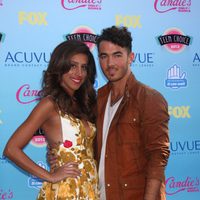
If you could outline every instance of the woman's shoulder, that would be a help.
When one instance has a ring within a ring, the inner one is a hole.
[[[42,98],[39,103],[39,106],[44,108],[45,109],[50,110],[48,111],[53,110],[58,110],[58,107],[55,100],[52,96],[48,95],[48,96]]]

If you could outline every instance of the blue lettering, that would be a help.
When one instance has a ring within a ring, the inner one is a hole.
[[[38,63],[39,63],[40,59],[41,61],[42,54],[41,52],[38,59],[36,52],[35,54],[34,52],[34,57],[35,57]]]
[[[27,58],[27,54],[25,52],[24,54],[24,59],[27,63],[31,63],[33,60],[33,54],[31,52],[30,56],[31,54],[31,58],[28,62]]]
[[[188,150],[189,151],[199,151],[200,149],[200,140],[196,140],[194,141],[190,141],[192,142],[188,141],[180,142],[181,141],[177,142],[170,142],[170,150],[174,152],[179,150],[182,151]]]
[[[24,62],[22,61],[24,60],[18,60],[17,58],[18,54],[22,54],[22,52],[17,52],[14,57],[16,59],[14,60],[20,63]]]
[[[177,151],[178,149],[177,142],[175,142],[175,148],[173,148],[173,144],[174,143],[170,142],[170,149],[173,151]]]
[[[14,61],[14,60],[10,52],[9,51],[5,60],[6,63],[8,59],[9,61],[11,59],[13,63]]]
[[[194,142],[195,144],[194,140],[191,144],[191,148],[189,142],[187,142],[187,149],[190,150],[194,150]]]
[[[193,60],[193,62],[198,61],[196,62],[200,62],[200,59],[197,53],[196,52]]]
[[[200,150],[200,140],[196,140],[198,141],[195,141],[195,148],[196,150]]]
[[[44,53],[43,52],[44,60],[46,63],[49,63],[50,57],[47,61],[46,58],[46,54]],[[50,55],[51,57],[51,54]]]
[[[148,63],[153,63],[153,59],[152,61],[153,58],[152,55],[154,54],[150,53],[147,53],[147,59]]]
[[[49,57],[43,52],[36,54],[38,53],[32,52],[28,53],[24,52],[16,52],[16,53],[12,55],[11,51],[10,53],[9,51],[5,59],[5,62],[11,62],[16,63],[14,62],[21,63],[30,63],[35,62],[39,63],[43,61],[43,62],[48,63],[50,59],[51,53]]]
[[[137,53],[135,54],[135,58],[134,62],[139,61],[137,62],[144,63],[153,63],[153,55],[152,57],[153,53],[144,53],[143,55],[139,53]]]

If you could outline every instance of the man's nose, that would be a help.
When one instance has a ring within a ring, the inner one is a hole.
[[[109,56],[107,61],[107,65],[110,66],[112,66],[114,64],[114,60],[112,56]]]

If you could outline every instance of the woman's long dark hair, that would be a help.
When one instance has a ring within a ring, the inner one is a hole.
[[[47,69],[44,74],[42,85],[43,98],[50,95],[56,102],[62,114],[69,114],[78,118],[88,120],[95,123],[96,117],[96,111],[95,113],[96,105],[96,92],[93,86],[95,81],[96,73],[96,68],[94,58],[87,45],[79,41],[72,40],[63,42],[56,47],[53,52]],[[70,60],[72,56],[80,53],[84,54],[88,56],[87,72],[87,76],[84,82],[79,89],[75,91],[73,98],[68,94],[64,90],[61,85],[61,81],[62,75],[70,70],[71,66]],[[76,105],[75,107],[73,102],[75,98]]]

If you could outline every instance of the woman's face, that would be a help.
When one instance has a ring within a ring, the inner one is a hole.
[[[64,89],[69,95],[73,96],[74,92],[80,88],[80,87],[84,82],[86,78],[87,74],[87,69],[88,59],[87,55],[80,53],[72,56],[70,60],[71,66],[70,70],[62,75],[61,81],[61,85]]]

